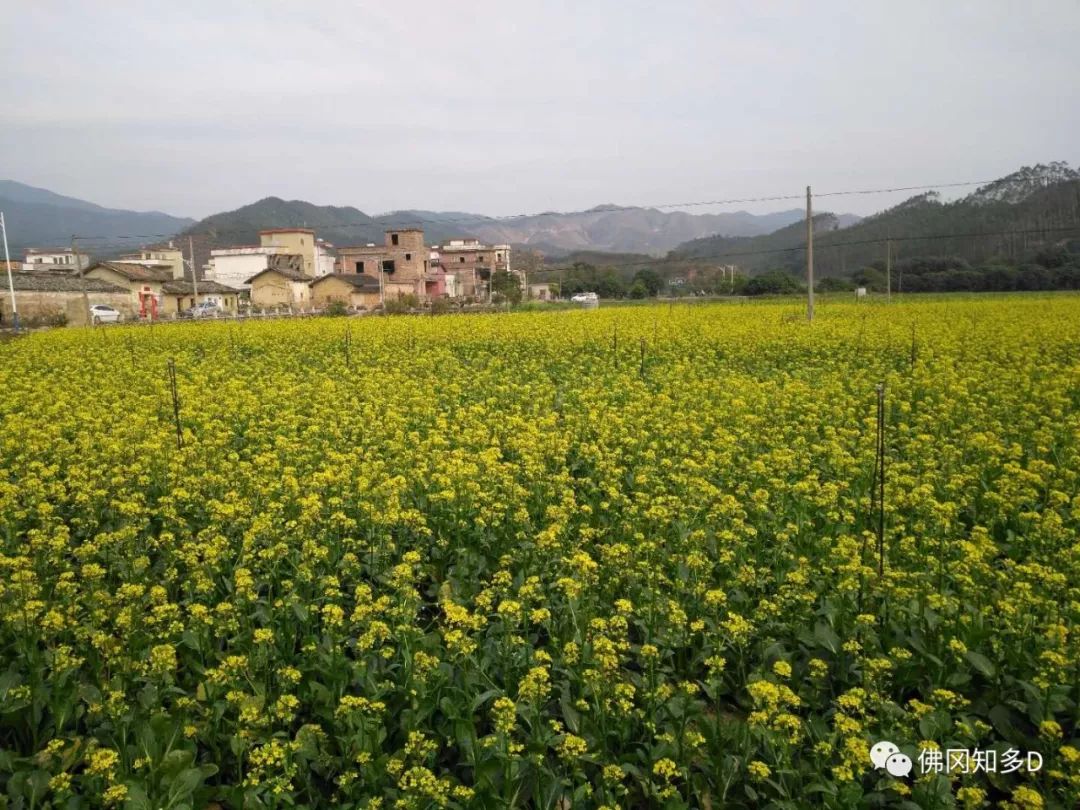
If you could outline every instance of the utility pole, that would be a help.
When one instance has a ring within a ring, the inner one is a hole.
[[[76,247],[76,241],[77,237],[73,234],[71,237],[71,247],[76,269],[82,280],[82,289],[84,309],[88,325],[93,325],[93,317],[90,308],[87,286],[87,281],[85,273],[81,267],[81,262]]]
[[[194,250],[193,247],[193,237],[189,234],[189,249],[192,278],[193,290],[195,305],[196,307],[199,303],[198,298],[197,277],[197,273]]]
[[[810,322],[814,317],[814,293],[813,238],[812,201],[811,186],[806,187],[806,220],[807,234],[806,265],[808,292],[808,302],[807,317]]]
[[[887,250],[886,265],[887,289],[887,302],[891,304],[891,239],[887,238],[886,243]]]
[[[13,327],[16,334],[19,330],[19,322],[16,299],[13,281],[10,256],[6,231],[6,225],[3,212],[0,212],[0,228],[3,234],[3,242],[12,307]]]

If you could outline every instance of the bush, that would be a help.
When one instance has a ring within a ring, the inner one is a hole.
[[[348,315],[348,309],[344,303],[340,301],[332,301],[324,310],[324,315],[338,317]]]
[[[791,275],[781,270],[772,270],[762,275],[751,278],[746,284],[744,290],[745,294],[750,296],[791,294],[802,291],[802,285]]]

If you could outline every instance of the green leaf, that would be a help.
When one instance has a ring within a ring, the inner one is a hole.
[[[996,670],[993,664],[983,654],[970,650],[965,653],[965,657],[970,664],[979,672],[989,679],[995,678]]]
[[[180,773],[172,782],[170,786],[170,794],[176,796],[177,798],[190,795],[201,785],[204,779],[203,772],[198,768],[188,768]]]
[[[933,740],[938,740],[948,732],[952,725],[952,718],[948,713],[940,710],[936,710],[924,716],[919,721],[919,730],[924,739]]]
[[[824,622],[818,622],[815,627],[814,632],[814,637],[818,645],[834,654],[838,653],[841,647],[841,643],[839,638],[831,626]]]

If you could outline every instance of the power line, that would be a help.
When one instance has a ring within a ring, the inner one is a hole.
[[[886,237],[839,242],[823,241],[826,235],[819,236],[817,246],[821,248],[828,248],[872,244],[882,244],[888,241],[896,242],[1001,236],[1013,236],[1029,234],[1041,234],[1080,230],[1080,223],[1069,226],[1042,228],[1019,229],[1003,231],[959,232],[920,236]],[[806,244],[800,244],[795,246],[686,256],[672,256],[647,260],[637,260],[612,264],[616,268],[639,266],[652,266],[680,262],[689,263],[726,258],[732,258],[806,251]],[[555,272],[562,268],[554,267],[540,272]]]
[[[395,218],[393,212],[363,221],[316,223],[298,227],[321,228],[331,230],[366,227],[370,228],[405,227],[415,224],[442,225],[456,223],[490,224],[549,215],[563,216],[633,210],[684,208],[781,201],[803,199],[803,194],[793,194],[707,200],[671,203],[602,207],[565,212],[547,211],[496,216],[474,215],[467,217],[426,218],[422,217]],[[988,185],[995,180],[980,180],[938,184],[928,184],[900,187],[848,190],[814,193],[815,197],[849,196]],[[121,246],[128,240],[153,239],[166,239],[180,235],[176,233],[152,233],[146,234],[74,235],[80,241],[120,240],[113,246]],[[189,232],[182,235],[217,237],[228,234],[250,234],[255,228],[232,228]]]

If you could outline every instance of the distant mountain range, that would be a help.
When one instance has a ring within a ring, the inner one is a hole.
[[[453,238],[474,237],[489,243],[506,243],[558,256],[579,250],[641,253],[659,256],[683,242],[700,236],[718,234],[745,236],[766,234],[801,217],[799,209],[759,215],[744,212],[693,215],[682,212],[664,212],[654,209],[605,205],[584,212],[562,213],[551,212],[526,217],[496,218],[462,212],[442,212],[426,210],[404,210],[372,217],[353,207],[316,206],[310,203],[269,197],[238,209],[214,215],[192,225],[187,231],[210,234],[216,244],[258,241],[258,229],[269,227],[302,226],[314,228],[322,238],[338,246],[381,241],[386,227],[422,227],[429,243],[436,244]],[[858,221],[854,215],[847,215],[847,221]]]
[[[191,225],[195,220],[169,215],[158,211],[142,212],[109,208],[10,180],[1,180],[0,185],[0,209],[4,214],[13,258],[21,255],[23,250],[30,247],[68,247],[73,233],[92,238],[83,239],[79,247],[91,253],[115,252],[139,247],[140,240],[121,239],[127,235],[152,234],[173,234]],[[149,237],[141,242],[156,241]]]
[[[452,211],[408,210],[373,216],[353,207],[322,206],[272,197],[197,221],[157,212],[140,212],[111,209],[12,181],[0,181],[0,209],[6,214],[11,245],[17,256],[21,248],[69,244],[71,233],[100,237],[82,241],[82,246],[97,255],[113,255],[163,238],[121,239],[132,234],[172,234],[183,245],[192,236],[198,267],[207,262],[211,248],[258,243],[261,228],[306,226],[317,230],[318,236],[339,247],[381,241],[386,227],[423,227],[429,245],[464,236],[538,250],[552,258],[619,253],[738,264],[750,272],[777,267],[798,268],[804,260],[805,231],[803,210],[794,209],[759,215],[744,212],[704,214],[604,205],[586,211],[501,218]],[[1080,173],[1061,162],[1023,168],[953,203],[944,203],[933,193],[923,194],[866,219],[854,215],[822,213],[815,216],[816,267],[821,275],[844,273],[882,257],[884,237],[894,239],[894,257],[931,254],[960,256],[977,262],[1000,252],[1013,256],[1030,242],[1052,237],[1055,228],[1080,224]],[[992,235],[1000,231],[1011,231],[1011,236]]]
[[[842,222],[831,214],[815,215],[815,272],[821,276],[845,274],[885,258],[886,239],[891,239],[893,259],[916,256],[957,256],[975,264],[999,256],[1018,261],[1033,249],[1080,235],[1080,173],[1061,162],[1026,167],[995,181],[954,202],[943,203],[935,192],[921,194],[839,231]],[[751,273],[773,268],[802,272],[805,262],[805,218],[765,236],[736,238],[717,236],[689,241],[668,255],[671,259],[704,260],[736,264]]]
[[[453,221],[438,213],[425,211],[396,212],[380,217],[379,221],[389,223],[408,222],[410,218],[430,221],[425,227],[447,235],[439,239],[464,235],[473,236],[490,243],[506,243],[538,250],[550,255],[561,255],[580,250],[646,254],[660,256],[685,241],[707,235],[748,236],[767,234],[800,218],[803,212],[796,209],[757,215],[742,211],[711,214],[692,214],[680,211],[665,212],[657,209],[602,205],[583,212],[564,213],[550,212],[526,217],[492,218],[464,215]]]

